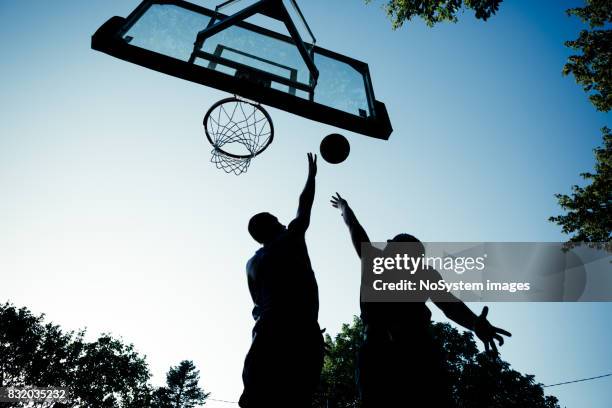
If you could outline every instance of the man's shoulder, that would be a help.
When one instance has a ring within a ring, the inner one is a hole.
[[[258,250],[255,253],[247,262],[246,265],[247,273],[256,267],[264,253],[264,249],[263,247]]]
[[[296,218],[290,222],[287,227],[287,231],[285,233],[287,238],[292,237],[300,237],[301,235],[302,239],[305,235],[306,230],[303,228],[303,224],[299,218]]]

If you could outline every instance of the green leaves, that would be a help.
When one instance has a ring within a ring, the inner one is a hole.
[[[105,334],[95,341],[90,343],[84,343],[81,354],[75,362],[75,382],[70,386],[74,391],[75,395],[80,395],[89,405],[114,407],[121,406],[136,406],[148,392],[148,382],[150,375],[144,358],[137,353],[132,345],[126,345],[120,341]]]
[[[446,21],[457,22],[457,15],[465,9],[473,10],[477,19],[481,19],[485,21],[492,15],[496,13],[502,0],[389,0],[384,7],[385,11],[392,21],[393,28],[396,29],[402,26],[404,22],[409,21],[416,16],[422,18],[428,26],[433,26],[437,23]],[[369,3],[373,0],[365,0]]]
[[[315,402],[312,407],[323,407],[327,408],[327,401],[330,401],[330,407],[358,407],[359,401],[357,387],[355,380],[356,360],[357,352],[362,340],[363,325],[360,318],[354,317],[352,324],[343,324],[341,332],[336,335],[335,340],[328,335],[324,336],[327,350],[321,375],[321,388],[315,397]]]
[[[112,408],[191,408],[203,404],[208,396],[198,385],[199,373],[192,361],[185,360],[175,367],[171,367],[168,373],[166,386],[153,390],[149,382],[151,376],[144,356],[140,355],[133,346],[105,333],[91,343],[84,340],[85,332],[63,332],[59,326],[44,322],[44,315],[35,316],[25,308],[18,309],[8,303],[0,306],[0,387],[13,386],[63,387],[68,388],[69,400],[55,406],[64,408],[81,407]]]
[[[554,222],[561,226],[563,233],[571,235],[570,242],[593,242],[606,243],[606,249],[612,252],[612,135],[609,128],[605,127],[601,129],[603,137],[603,146],[594,149],[596,164],[594,173],[582,173],[582,177],[592,183],[584,187],[573,185],[571,195],[557,194],[558,203],[568,213],[558,216],[550,217],[549,221]]]
[[[50,323],[44,324],[44,315],[35,316],[25,308],[18,309],[8,303],[0,306],[0,386],[10,386],[67,387],[70,399],[61,407],[72,407],[83,406],[105,408],[132,408],[149,407],[150,389],[148,382],[150,375],[144,357],[139,355],[132,345],[127,345],[120,340],[104,335],[92,342],[85,342],[83,332],[64,332],[57,326]]]
[[[581,53],[569,57],[562,71],[564,75],[573,74],[577,82],[588,95],[591,102],[599,112],[609,112],[612,106],[612,32],[609,28],[612,20],[612,3],[608,0],[586,0],[584,7],[574,8],[567,10],[567,15],[579,17],[590,29],[582,30],[576,40],[565,42],[566,46]],[[608,251],[612,251],[612,170],[612,138],[609,128],[605,127],[602,130],[604,145],[595,150],[596,165],[594,173],[582,173],[582,177],[592,183],[585,187],[573,186],[571,195],[561,194],[556,195],[559,205],[568,213],[555,217],[550,217],[549,221],[554,222],[562,227],[562,232],[571,236],[570,242],[602,242]]]
[[[570,16],[577,16],[585,23],[589,24],[590,28],[601,27],[612,19],[612,3],[608,0],[586,0],[586,7],[581,7],[569,9],[565,12]]]
[[[607,112],[612,108],[612,45],[612,30],[608,29],[612,20],[612,2],[605,0],[587,0],[585,7],[569,9],[566,14],[578,17],[589,26],[589,30],[582,30],[576,40],[565,42],[566,46],[580,53],[569,57],[562,71],[564,75],[573,74],[577,82],[589,96],[590,100],[598,111]]]
[[[161,387],[155,391],[153,401],[152,407],[157,408],[192,408],[196,406],[204,404],[205,401],[209,394],[204,392],[199,386],[199,373],[192,361],[184,360],[178,365],[169,369],[166,378],[166,387]]]

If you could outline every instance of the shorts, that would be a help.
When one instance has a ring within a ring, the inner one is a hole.
[[[242,376],[244,385],[244,390],[238,405],[243,408],[278,408],[282,407],[303,408],[310,408],[313,395],[316,391],[319,384],[324,355],[324,341],[318,324],[310,324],[307,329],[290,327],[280,323],[275,324],[269,322],[263,327],[258,327],[254,330],[252,344],[246,357]]]
[[[381,408],[428,407],[445,408],[450,406],[450,389],[447,378],[443,368],[440,351],[436,350],[432,341],[424,336],[418,339],[411,339],[400,341],[394,341],[383,337],[367,336],[359,351],[358,358],[357,381],[363,408]]]

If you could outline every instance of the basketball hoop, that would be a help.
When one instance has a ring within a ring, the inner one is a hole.
[[[211,161],[217,168],[222,169],[227,173],[232,173],[239,175],[247,171],[252,159],[264,151],[273,142],[274,130],[272,120],[267,111],[261,105],[235,97],[219,100],[206,113],[203,123],[207,139],[213,147]]]

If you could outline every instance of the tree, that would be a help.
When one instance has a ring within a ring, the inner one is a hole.
[[[434,340],[444,353],[445,370],[453,387],[452,391],[456,408],[512,408],[519,407],[542,408],[560,408],[554,396],[545,396],[541,384],[536,383],[533,375],[525,375],[511,369],[508,363],[484,353],[479,353],[471,332],[459,332],[448,324],[436,323],[431,326],[434,336]],[[359,318],[354,318],[352,324],[344,324],[340,333],[333,340],[328,334],[325,339],[330,352],[326,355],[322,376],[322,384],[313,404],[313,408],[351,408],[360,407],[355,381],[356,353],[362,338],[362,324]]]
[[[392,21],[393,28],[396,29],[402,26],[404,22],[409,21],[416,16],[422,18],[428,26],[432,26],[437,23],[445,21],[456,22],[458,13],[466,9],[473,10],[477,19],[481,19],[485,21],[492,15],[496,13],[502,0],[388,0],[384,7],[387,14]],[[367,4],[373,0],[366,0]]]
[[[569,242],[591,242],[604,243],[607,250],[612,251],[612,135],[609,128],[605,127],[602,129],[603,139],[603,146],[599,147],[594,150],[596,162],[595,173],[584,173],[580,175],[585,179],[592,182],[585,187],[573,186],[571,196],[560,194],[556,195],[560,206],[567,211],[567,214],[549,218],[549,220],[561,226],[564,233],[572,235]]]
[[[578,17],[590,27],[580,32],[578,38],[572,41],[567,41],[564,45],[582,54],[570,56],[562,71],[564,75],[573,74],[578,84],[589,94],[589,98],[598,111],[607,112],[612,108],[612,45],[612,30],[603,28],[609,27],[612,19],[612,3],[608,0],[586,0],[586,6],[567,10],[568,15]]]
[[[90,342],[84,341],[85,331],[73,332],[63,332],[59,326],[44,322],[45,315],[34,316],[26,307],[18,309],[10,303],[0,304],[0,387],[58,387],[67,388],[69,398],[61,403],[41,403],[35,407],[71,408],[82,407],[111,408],[190,408],[203,404],[209,394],[198,387],[199,372],[191,361],[182,361],[177,367],[171,367],[167,374],[166,385],[155,390],[149,383],[150,373],[145,358],[135,351],[134,346],[103,333],[97,340]],[[10,406],[31,406],[24,403]]]
[[[69,385],[70,391],[76,395],[88,406],[105,407],[111,408],[118,407],[147,407],[151,389],[148,383],[150,375],[145,359],[136,352],[133,345],[126,345],[121,340],[113,339],[109,334],[104,334],[92,343],[81,342],[77,346],[81,352],[79,357],[74,362],[75,382]]]
[[[331,407],[352,407],[358,404],[358,393],[355,378],[355,372],[357,364],[356,358],[363,330],[363,325],[361,319],[354,317],[352,324],[343,324],[340,332],[333,340],[329,334],[324,335],[327,350],[321,375],[321,388],[315,396],[313,407],[324,408]]]
[[[166,378],[166,387],[160,387],[154,392],[153,401],[153,407],[158,408],[192,408],[196,406],[205,404],[205,401],[209,394],[204,392],[198,385],[199,379],[199,373],[192,361],[184,360],[178,365],[169,369]]]
[[[572,235],[569,242],[601,242],[608,251],[612,251],[612,216],[611,212],[612,192],[612,176],[611,165],[612,139],[609,127],[602,127],[603,147],[594,149],[596,161],[595,173],[584,173],[580,175],[586,180],[590,180],[591,184],[583,188],[573,185],[571,197],[565,194],[555,194],[559,204],[568,213],[564,215],[550,217],[549,220],[561,226],[564,233]],[[585,6],[567,10],[567,14],[579,17],[590,28],[581,31],[577,39],[572,41],[568,41],[564,44],[582,54],[570,56],[563,69],[563,75],[573,74],[576,80],[589,95],[590,100],[597,110],[607,113],[612,107],[612,30],[604,28],[609,27],[612,19],[612,3],[608,0],[585,0]]]
[[[132,345],[128,345],[108,335],[103,335],[94,342],[86,342],[84,338],[85,332],[64,332],[57,326],[50,323],[44,323],[44,315],[36,316],[25,308],[18,309],[7,303],[0,306],[0,386],[11,386],[64,387],[68,389],[69,399],[63,403],[61,407],[137,408],[149,406],[151,388],[148,384],[150,374],[144,358],[137,353]]]

